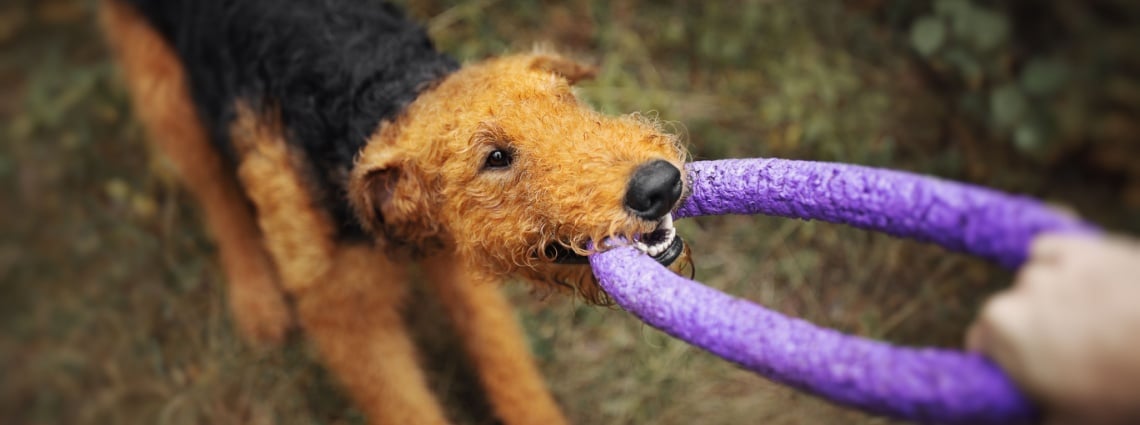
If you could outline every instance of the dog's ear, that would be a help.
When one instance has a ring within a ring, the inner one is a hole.
[[[555,54],[536,54],[533,58],[530,64],[531,69],[539,70],[549,72],[555,74],[564,78],[572,85],[580,81],[594,78],[598,72],[595,67],[577,62],[571,59]]]
[[[396,148],[366,149],[355,165],[349,183],[349,197],[356,216],[362,226],[372,234],[398,246],[411,245],[413,249],[425,247],[439,233],[429,205],[425,184],[413,167]]]

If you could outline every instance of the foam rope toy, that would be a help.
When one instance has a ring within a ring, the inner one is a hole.
[[[946,349],[902,347],[844,334],[775,312],[674,274],[634,248],[624,246],[591,255],[589,259],[600,284],[618,304],[652,326],[768,378],[840,403],[870,412],[913,421],[953,424],[1030,423],[1038,420],[1038,410],[992,362],[978,354]],[[1003,194],[989,189],[901,172],[842,164],[772,159],[746,159],[696,162],[686,165],[692,188],[691,195],[675,213],[676,218],[728,214],[761,214],[834,222],[938,244],[952,250],[970,253],[1014,269],[1026,259],[1030,240],[1041,232],[1098,232],[1093,226],[1056,212],[1031,199]]]

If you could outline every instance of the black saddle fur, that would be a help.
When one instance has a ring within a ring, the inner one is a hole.
[[[239,99],[256,108],[271,105],[279,109],[289,142],[303,149],[316,174],[320,203],[327,207],[339,225],[340,237],[356,239],[364,236],[345,199],[346,176],[357,154],[382,121],[395,118],[419,93],[459,67],[454,60],[436,50],[423,27],[409,20],[397,6],[379,0],[129,0],[175,50],[186,70],[195,105],[217,148],[233,163],[234,155],[228,131]]]

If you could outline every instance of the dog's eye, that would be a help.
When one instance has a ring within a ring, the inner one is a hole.
[[[485,168],[494,169],[500,169],[509,167],[513,160],[512,154],[510,151],[503,149],[496,149],[489,153],[486,159]]]

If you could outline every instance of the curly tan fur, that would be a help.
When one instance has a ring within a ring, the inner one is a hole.
[[[349,393],[376,424],[442,423],[442,414],[428,390],[415,361],[415,353],[398,313],[407,288],[403,268],[391,263],[381,248],[359,243],[334,243],[329,216],[319,213],[306,191],[306,169],[284,142],[279,125],[273,117],[260,117],[241,105],[233,134],[240,159],[239,177],[258,210],[259,221],[266,234],[265,241],[281,268],[285,286],[297,301],[300,323],[316,342],[327,365],[336,372]],[[492,281],[479,281],[464,267],[465,261],[439,250],[424,262],[436,290],[464,340],[497,415],[508,424],[556,424],[565,422],[555,402],[549,395],[526,346],[525,339],[505,300]]]
[[[293,320],[286,298],[292,298],[298,322],[316,345],[323,359],[371,422],[380,424],[445,423],[446,419],[427,386],[398,310],[405,307],[406,260],[419,259],[462,339],[496,415],[506,424],[557,424],[565,422],[527,349],[526,339],[496,284],[515,275],[546,289],[575,293],[593,303],[609,302],[586,265],[554,264],[545,248],[556,243],[582,254],[588,253],[587,242],[651,232],[658,224],[640,219],[625,209],[623,198],[632,174],[641,164],[661,159],[681,168],[687,156],[677,139],[652,120],[636,115],[608,118],[576,99],[571,84],[593,75],[593,69],[553,54],[537,53],[503,57],[466,66],[422,93],[395,121],[382,123],[360,153],[347,181],[347,197],[361,225],[376,239],[370,243],[337,238],[335,218],[317,203],[329,201],[314,194],[312,163],[285,141],[286,129],[270,108],[256,111],[235,98],[237,115],[229,131],[238,161],[236,173],[227,169],[219,154],[212,149],[193,108],[178,58],[139,16],[116,0],[103,1],[104,27],[123,67],[141,120],[158,146],[176,163],[187,185],[202,205],[228,274],[233,312],[248,338],[279,342]],[[484,166],[488,153],[498,148],[514,153],[510,167],[490,169]]]
[[[313,208],[313,201],[306,189],[306,171],[285,144],[277,118],[259,116],[240,104],[232,135],[240,159],[238,176],[258,211],[259,224],[265,229],[265,244],[276,260],[286,289],[297,301],[297,311],[302,327],[315,341],[326,365],[336,373],[350,395],[376,424],[447,423],[432,395],[416,362],[415,350],[398,311],[406,294],[404,270],[367,244],[336,244],[330,218],[319,209]]]
[[[687,157],[676,136],[664,132],[656,123],[641,116],[606,117],[576,99],[570,83],[588,75],[580,65],[547,53],[496,58],[464,67],[415,101],[398,121],[384,125],[363,150],[351,178],[349,197],[363,223],[396,245],[417,247],[449,246],[462,258],[475,259],[472,271],[495,277],[520,276],[535,283],[554,283],[573,290],[590,302],[601,303],[608,301],[586,266],[552,265],[543,248],[553,242],[585,254],[587,242],[618,236],[632,238],[634,234],[652,231],[657,224],[636,218],[623,208],[623,196],[633,171],[641,164],[661,158],[681,168]],[[515,151],[515,161],[508,170],[482,170],[483,159],[495,148]]]
[[[275,116],[257,117],[247,105],[239,104],[237,108],[238,114],[231,131],[234,146],[242,160],[237,168],[238,176],[244,184],[246,194],[259,211],[257,218],[261,229],[272,229],[263,235],[265,247],[277,261],[284,287],[289,293],[301,290],[316,282],[332,268],[331,259],[335,257],[335,231],[326,212],[316,207],[306,188],[303,163],[284,144],[275,142],[282,138],[280,125]]]

